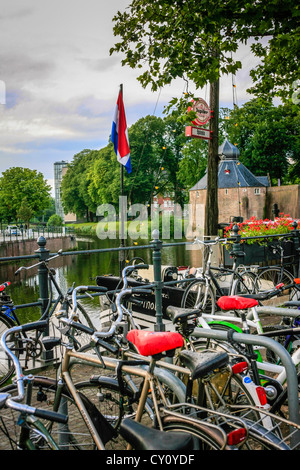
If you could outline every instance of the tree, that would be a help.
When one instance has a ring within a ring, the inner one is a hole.
[[[288,184],[298,174],[299,162],[300,139],[299,134],[300,115],[298,107],[289,102],[283,105],[275,106],[269,101],[262,102],[260,99],[253,99],[242,106],[232,111],[227,122],[227,129],[230,140],[236,144],[240,151],[240,159],[250,171],[257,175],[269,174],[273,185],[278,185],[278,179],[282,183]]]
[[[90,199],[95,208],[102,204],[117,204],[120,193],[120,165],[117,160],[112,143],[109,143],[107,146],[97,152],[97,156],[90,165],[86,176],[88,184],[87,189]]]
[[[185,188],[185,203],[189,203],[189,197],[188,190],[194,186],[204,175],[207,167],[207,142],[200,139],[194,138],[188,141],[182,150],[183,157],[179,163],[179,167],[177,176],[179,183],[181,187]]]
[[[23,198],[23,199],[20,207],[17,214],[17,217],[27,224],[28,227],[29,225],[29,223],[32,216],[33,216],[33,212],[30,206],[29,205],[26,197]]]
[[[253,53],[265,59],[252,75],[253,79],[267,85],[263,89],[272,89],[275,95],[279,93],[276,87],[280,88],[281,96],[291,96],[293,81],[297,78],[295,68],[295,57],[297,47],[296,38],[299,33],[298,10],[296,3],[289,0],[272,0],[272,2],[248,2],[244,0],[173,0],[158,0],[154,2],[147,0],[133,0],[124,13],[118,12],[114,19],[114,34],[120,38],[110,52],[124,53],[122,64],[141,69],[141,73],[138,78],[143,87],[150,85],[154,91],[170,83],[178,77],[193,81],[197,89],[203,87],[208,81],[211,85],[210,90],[210,104],[214,112],[213,118],[210,122],[213,138],[208,147],[208,185],[206,209],[206,231],[208,235],[216,233],[218,216],[217,195],[218,141],[218,83],[220,75],[235,73],[242,65],[240,61],[234,59],[232,55],[242,42],[246,42],[250,38],[254,38]],[[277,58],[284,55],[286,50],[284,70],[276,62]],[[266,38],[265,45],[260,42],[262,37]],[[280,53],[276,52],[279,43],[281,47]],[[186,105],[186,100],[181,100],[181,104]],[[283,80],[286,87],[282,91]]]
[[[63,177],[61,185],[62,197],[62,202],[65,213],[72,212],[79,216],[79,217],[86,216],[87,220],[92,219],[97,207],[91,199],[88,190],[89,181],[88,178],[88,173],[91,166],[98,155],[98,151],[86,149],[74,156],[72,162],[68,166],[67,171]]]
[[[2,173],[2,177],[0,179],[0,198],[2,202],[2,206],[4,210],[3,215],[7,220],[12,220],[17,221],[18,214],[22,203],[25,198],[27,206],[31,208],[32,212],[35,213],[46,208],[50,205],[51,198],[50,196],[51,186],[49,186],[41,173],[27,168],[16,167],[12,167]]]
[[[176,116],[169,116],[164,119],[149,115],[140,119],[129,128],[129,137],[131,156],[132,171],[130,175],[124,174],[124,193],[128,198],[129,203],[135,203],[150,204],[155,195],[167,192],[173,193],[175,202],[183,203],[184,188],[178,179],[179,164],[183,156],[182,149],[186,143],[186,139],[183,134],[183,125],[177,121]],[[118,203],[120,192],[120,165],[117,161],[113,146],[110,142],[106,147],[100,150],[89,169],[87,176],[88,182],[88,192],[93,204]]]

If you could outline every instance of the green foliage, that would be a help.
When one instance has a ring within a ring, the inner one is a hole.
[[[299,163],[300,140],[299,133],[300,116],[299,107],[290,103],[276,107],[269,101],[262,102],[260,99],[254,99],[244,104],[241,108],[236,107],[234,111],[229,115],[230,119],[227,122],[227,130],[230,141],[236,144],[240,151],[240,161],[251,171],[256,175],[264,175],[269,174],[273,184],[277,185],[279,179],[286,184],[293,182],[298,175]]]
[[[33,215],[34,214],[49,207],[51,200],[50,194],[51,188],[44,179],[42,173],[26,168],[16,167],[12,167],[2,173],[2,177],[0,179],[0,190],[1,212],[2,217],[9,221],[14,220],[16,221],[22,204],[23,202],[23,208],[26,200],[26,206],[31,209]]]
[[[57,214],[52,214],[47,223],[48,228],[49,227],[53,226],[57,226],[61,227],[63,225],[63,221],[62,217]]]
[[[221,74],[233,74],[242,67],[241,62],[233,58],[240,44],[252,38],[252,52],[261,59],[261,63],[251,72],[254,83],[252,91],[262,96],[271,94],[291,99],[293,81],[298,80],[299,60],[299,5],[291,0],[274,0],[266,2],[250,2],[243,0],[227,1],[215,0],[157,0],[153,2],[146,0],[133,0],[123,13],[119,11],[114,18],[114,35],[119,39],[109,52],[123,54],[122,65],[142,69],[138,79],[144,88],[149,84],[154,91],[170,83],[178,77],[193,81],[197,88],[201,88],[208,82],[215,82]]]
[[[17,214],[17,217],[29,225],[29,222],[32,216],[33,216],[33,212],[30,206],[29,205],[26,197],[24,197],[21,204]]]
[[[88,191],[89,179],[89,169],[98,155],[98,151],[85,149],[74,156],[72,162],[68,165],[68,169],[62,180],[61,188],[62,194],[62,202],[65,213],[70,212],[76,213],[79,216],[87,216],[89,219],[89,211],[96,212],[96,206],[90,196]]]
[[[128,201],[132,203],[150,204],[157,194],[171,193],[176,203],[183,204],[186,200],[188,185],[192,186],[200,172],[193,169],[192,175],[188,172],[189,156],[189,147],[193,153],[193,158],[197,160],[197,148],[205,154],[206,145],[191,143],[192,138],[186,138],[184,134],[184,125],[177,120],[178,113],[164,118],[164,119],[149,115],[140,119],[129,128],[129,137],[131,156],[132,172],[129,176],[124,170],[124,195],[128,196]],[[113,204],[118,207],[120,192],[120,165],[116,157],[112,142],[100,150],[85,150],[74,156],[62,181],[62,201],[65,212],[72,212],[82,216],[89,212],[95,213],[98,206],[102,204]],[[201,154],[201,172],[205,160]],[[186,162],[183,168],[181,162]]]

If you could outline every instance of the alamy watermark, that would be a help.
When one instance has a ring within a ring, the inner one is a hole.
[[[6,103],[6,86],[4,81],[0,80],[0,104],[1,104],[5,105]]]
[[[183,208],[178,204],[175,203],[171,210],[166,209],[163,205],[157,205],[135,204],[131,205],[127,208],[127,196],[120,196],[118,211],[113,204],[103,204],[98,207],[96,213],[99,219],[96,229],[97,236],[101,239],[125,239],[129,238],[133,240],[151,238],[154,230],[158,230],[160,238],[166,240],[187,238],[191,238],[203,235],[204,217],[204,206],[201,204],[184,204]]]

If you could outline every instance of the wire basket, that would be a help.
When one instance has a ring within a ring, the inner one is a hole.
[[[246,407],[242,405],[229,405],[228,408],[230,413],[237,414],[244,420],[247,426],[249,434],[257,434],[261,440],[267,442],[272,441],[274,447],[280,450],[286,449],[287,450],[300,450],[300,425],[283,417],[270,413],[265,409],[249,405]],[[256,419],[252,420],[255,415]]]
[[[232,432],[243,429],[244,430],[243,437],[244,435],[246,440],[248,436],[248,426],[245,420],[236,415],[227,413],[219,410],[213,410],[188,403],[181,403],[168,406],[168,408],[164,410],[164,415],[180,418],[184,415],[184,420],[195,426],[200,423],[205,423],[205,425],[213,430],[218,430],[220,436],[222,436],[223,442],[223,448],[231,444],[228,442],[228,438]],[[234,444],[238,447],[240,444]]]

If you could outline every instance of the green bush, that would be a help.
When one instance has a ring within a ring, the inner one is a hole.
[[[63,225],[63,221],[62,217],[57,214],[53,214],[49,219],[47,223],[48,228],[49,227],[53,226],[57,226],[61,227]]]

